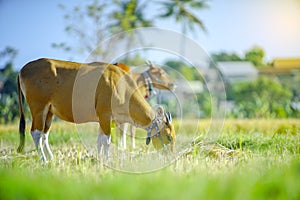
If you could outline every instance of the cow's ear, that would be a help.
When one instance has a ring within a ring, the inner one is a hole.
[[[166,121],[166,123],[169,127],[172,123],[172,117],[170,112],[166,112],[165,115]]]

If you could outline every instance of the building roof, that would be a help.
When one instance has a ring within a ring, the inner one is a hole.
[[[243,81],[248,81],[257,79],[258,71],[251,62],[242,62],[238,61],[240,62],[219,62],[217,63],[217,67],[220,71],[223,77],[230,82]]]
[[[296,69],[300,69],[300,58],[278,58],[273,60],[273,67],[276,68],[287,68],[292,69],[290,68]]]
[[[184,93],[191,94],[200,93],[202,92],[204,87],[202,82],[200,81],[177,81],[176,84],[177,88],[176,86],[176,91],[182,91]]]
[[[292,74],[295,72],[299,73],[300,69],[300,58],[278,58],[273,60],[273,64],[270,66],[264,67],[260,69],[259,70],[260,74],[269,75],[287,75]]]

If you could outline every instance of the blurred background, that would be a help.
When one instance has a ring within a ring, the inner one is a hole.
[[[18,109],[16,79],[18,72],[27,62],[43,57],[81,62],[85,62],[86,58],[92,54],[99,58],[110,50],[101,48],[99,44],[108,37],[121,32],[143,27],[156,27],[172,30],[190,37],[206,51],[210,58],[208,66],[196,66],[201,68],[201,72],[184,60],[161,53],[153,61],[166,69],[172,78],[177,81],[177,91],[182,93],[187,100],[191,98],[198,104],[195,112],[195,105],[188,102],[183,104],[184,115],[196,118],[211,118],[211,97],[204,80],[215,70],[219,72],[225,84],[226,98],[219,100],[219,105],[226,105],[226,116],[232,118],[300,118],[300,0],[251,0],[237,1],[205,0],[167,1],[162,0],[150,1],[141,0],[81,1],[77,0],[71,1],[43,1],[31,0],[25,1],[9,0],[0,0],[0,25],[1,29],[0,38],[0,123],[11,123],[18,119],[19,113]],[[138,52],[120,59],[125,63],[131,66],[140,66],[150,59],[149,53]],[[158,91],[159,95],[155,100],[166,105],[169,109],[175,112],[176,103],[172,102],[166,93]],[[177,43],[184,58],[185,52],[185,40],[183,36]],[[180,83],[179,73],[185,84]]]

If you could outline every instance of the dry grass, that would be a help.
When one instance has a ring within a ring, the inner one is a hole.
[[[27,128],[26,143],[26,153],[22,155],[15,153],[18,142],[17,125],[1,126],[0,131],[0,194],[4,199],[29,198],[41,199],[45,198],[66,199],[112,198],[147,199],[164,199],[168,198],[185,199],[189,198],[214,199],[263,199],[267,198],[276,199],[300,199],[300,193],[300,174],[300,124],[299,120],[234,120],[230,119],[225,121],[222,131],[212,138],[206,133],[210,128],[210,120],[175,122],[178,130],[178,140],[183,139],[187,143],[182,143],[175,160],[173,155],[162,152],[156,152],[150,147],[146,148],[142,140],[137,150],[118,151],[117,146],[113,146],[110,161],[98,159],[93,149],[95,138],[92,133],[98,128],[88,125],[81,127],[66,123],[54,123],[51,132],[50,141],[55,159],[47,164],[42,163],[34,149],[32,140]],[[160,169],[155,173],[145,174],[141,176],[135,176],[114,171],[111,167],[135,172],[148,171],[152,169]],[[84,134],[88,139],[84,142],[90,144],[89,149],[81,142]]]

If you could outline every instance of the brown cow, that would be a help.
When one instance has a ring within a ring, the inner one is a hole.
[[[44,150],[45,148],[51,160],[53,156],[48,143],[49,128],[54,114],[63,120],[75,123],[95,122],[99,123],[98,149],[99,153],[104,146],[104,153],[107,154],[110,142],[111,119],[119,123],[131,123],[148,130],[147,143],[151,137],[157,138],[161,141],[159,148],[165,147],[168,144],[174,145],[175,139],[175,134],[170,115],[166,113],[156,115],[139,91],[135,82],[128,73],[119,67],[114,65],[105,63],[95,66],[86,64],[64,61],[43,58],[27,63],[21,70],[18,77],[18,92],[21,116],[20,121],[20,144],[18,148],[18,152],[22,152],[24,147],[25,139],[25,120],[22,102],[21,93],[22,92],[29,106],[32,117],[32,123],[31,132],[36,148],[40,153],[44,161],[47,161]]]

